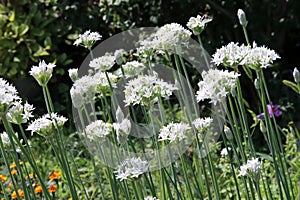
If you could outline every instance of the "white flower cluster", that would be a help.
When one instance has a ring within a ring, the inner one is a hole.
[[[113,68],[113,66],[115,62],[115,56],[109,55],[105,55],[94,59],[91,61],[90,61],[89,65],[90,67],[95,69],[96,70],[104,71],[109,70],[112,66]]]
[[[136,61],[131,61],[129,62],[128,62],[122,65],[123,70],[124,72],[125,78],[128,78],[136,76],[139,74],[141,74],[141,72],[145,69],[145,65],[143,63]],[[122,72],[121,69],[117,71],[116,74],[120,77],[122,76]]]
[[[230,151],[231,149],[231,147],[228,147],[228,149],[226,148],[223,148],[221,151],[220,155],[223,157],[227,156],[228,154],[228,150]]]
[[[33,118],[32,111],[34,110],[33,105],[28,104],[27,101],[23,106],[20,101],[18,101],[14,103],[12,107],[8,110],[7,115],[6,115],[9,122],[16,124],[26,123],[32,116]]]
[[[227,45],[222,47],[223,48],[218,49],[212,57],[212,62],[217,65],[221,64],[226,67],[236,67],[239,65],[244,65],[257,70],[268,67],[272,64],[274,60],[280,58],[278,54],[275,53],[275,51],[268,48],[264,46],[260,47],[259,47],[254,43],[252,49],[250,46],[240,45],[237,43],[232,42]]]
[[[199,89],[196,96],[198,102],[203,100],[206,99],[211,99],[210,103],[212,103],[215,105],[219,102],[224,100],[226,98],[227,94],[231,92],[236,86],[236,82],[239,75],[240,74],[238,74],[234,72],[229,72],[228,70],[224,70],[210,69],[210,70],[202,72],[202,76],[203,80],[198,83]]]
[[[179,24],[175,23],[170,23],[172,24],[167,24],[158,29],[156,33],[155,33],[147,39],[142,41],[141,42],[141,47],[137,49],[139,50],[137,51],[150,50],[172,50],[176,52],[177,49],[182,45],[187,45],[187,43],[190,38],[192,33]]]
[[[175,85],[171,84],[168,83],[157,77],[157,74],[153,75],[140,75],[136,78],[129,81],[125,86],[125,99],[124,101],[126,105],[127,106],[132,104],[133,105],[139,104],[144,105],[149,105],[157,102],[158,100],[158,96],[165,97],[167,97],[171,96],[173,91],[178,89]]]
[[[227,45],[222,47],[215,52],[212,57],[212,62],[217,65],[217,66],[221,64],[225,66],[226,67],[235,67],[239,65],[243,60],[249,52],[250,47],[248,46],[243,45],[245,44],[240,45],[237,43],[231,42]]]
[[[209,117],[204,117],[206,118],[196,118],[192,123],[199,132],[204,133],[210,130],[211,130],[213,123],[213,119]]]
[[[145,200],[160,200],[158,198],[150,196],[148,196],[143,199]]]
[[[80,34],[78,38],[75,40],[74,45],[78,46],[79,45],[80,45],[86,48],[91,48],[94,44],[96,41],[101,40],[102,36],[98,33],[96,32],[92,32],[89,30],[87,31],[85,31],[84,34]]]
[[[116,63],[119,65],[121,65],[123,62],[123,57],[127,55],[127,52],[123,49],[117,49],[119,50],[115,50],[114,54]]]
[[[87,138],[91,140],[94,140],[98,138],[102,138],[108,135],[112,132],[113,125],[109,123],[105,122],[101,120],[97,120],[86,126],[86,128],[85,129]]]
[[[75,108],[79,108],[83,106],[84,104],[85,103],[92,102],[94,98],[96,93],[102,93],[106,91],[109,87],[109,83],[105,74],[105,72],[99,72],[91,76],[85,75],[75,81],[70,91],[71,99],[72,97],[72,102]],[[113,88],[116,86],[117,76],[107,72],[109,78]]]
[[[193,31],[194,34],[197,35],[201,34],[201,33],[205,28],[206,24],[212,21],[212,18],[207,18],[204,16],[197,15],[197,17],[191,17],[188,22],[187,25],[188,28]]]
[[[1,140],[4,146],[10,145],[10,140],[8,134],[5,132],[4,132],[0,134]]]
[[[259,158],[253,158],[250,160],[248,160],[246,164],[240,167],[239,176],[248,176],[256,180],[259,178],[262,167],[261,162],[257,159]]]
[[[19,100],[20,98],[18,95],[18,93],[15,87],[11,85],[5,80],[1,78],[0,79],[0,117],[3,113],[7,112],[7,110],[14,102]]]
[[[186,138],[187,138],[187,134],[186,136],[187,131],[191,129],[191,128],[188,124],[184,123],[173,123],[173,122],[169,124],[168,125],[161,128],[159,133],[158,140],[161,141],[167,140],[171,142],[175,141],[176,140],[180,141]]]
[[[43,59],[42,61],[40,61],[38,66],[33,66],[29,72],[36,80],[41,86],[46,86],[46,85],[52,76],[53,70],[53,69],[56,65],[51,63],[47,64],[46,63]]]
[[[105,5],[112,6],[119,6],[122,2],[127,3],[130,1],[128,0],[106,0],[102,1],[99,1],[99,5],[102,6],[107,6]]]
[[[142,174],[148,171],[148,161],[142,159],[138,157],[132,157],[134,158],[129,158],[127,159],[119,165],[118,166],[116,172],[115,170],[116,176],[116,178],[121,180],[119,181],[121,181],[125,180],[129,178],[137,178]]]
[[[54,128],[57,127],[62,127],[65,123],[67,120],[67,118],[60,116],[55,113],[50,113],[52,114],[46,114],[32,122],[28,127],[26,130],[30,131],[33,133],[37,133],[43,136],[48,136],[46,135],[52,134]]]

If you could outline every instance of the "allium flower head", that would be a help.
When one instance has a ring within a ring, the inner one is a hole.
[[[96,32],[92,32],[89,30],[84,33],[85,34],[80,34],[79,37],[75,40],[74,45],[78,46],[78,45],[82,46],[86,48],[90,48],[94,45],[96,41],[101,40],[102,36],[98,33]]]
[[[257,159],[259,158],[253,158],[250,160],[248,160],[246,164],[241,166],[239,176],[248,176],[254,180],[254,181],[258,181],[262,168],[261,162]]]
[[[143,199],[145,200],[160,200],[158,198],[150,196],[148,196]]]
[[[213,119],[209,117],[204,117],[206,118],[199,118],[195,119],[192,123],[199,132],[204,133],[211,130],[212,128],[213,123]]]
[[[141,41],[141,46],[138,50],[138,51],[149,50],[171,50],[177,52],[178,48],[179,48],[183,45],[187,45],[188,40],[190,39],[191,33],[191,32],[183,27],[179,24],[175,23],[170,23],[172,24],[167,24],[158,29],[157,32],[147,39],[143,41]]]
[[[33,118],[32,111],[34,110],[33,105],[28,104],[27,101],[23,106],[20,101],[18,101],[14,103],[12,107],[8,110],[7,114],[7,118],[9,122],[16,124],[26,123],[32,116]]]
[[[0,79],[0,117],[7,112],[7,111],[12,104],[20,99],[20,98],[18,95],[18,93],[15,87],[11,85],[5,80],[1,78]]]
[[[199,89],[196,96],[198,102],[204,100],[204,99],[208,99],[212,100],[210,102],[216,105],[217,102],[223,101],[226,97],[236,86],[236,82],[239,75],[239,74],[225,70],[210,69],[210,70],[202,72],[202,76],[203,80],[198,83]]]
[[[3,144],[5,145],[3,146],[8,146],[10,144],[10,140],[8,134],[5,132],[4,132],[0,134],[1,139]]]
[[[134,158],[129,158],[127,159],[119,165],[118,164],[117,170],[113,173],[116,173],[116,178],[121,180],[119,181],[121,181],[125,180],[129,178],[137,178],[142,174],[148,171],[148,161],[142,160],[141,158],[137,157],[132,157]]]
[[[237,43],[230,42],[228,45],[222,47],[215,52],[212,57],[212,63],[216,64],[217,66],[222,65],[226,67],[236,67],[241,64],[241,63],[246,56],[249,52],[250,51],[250,47],[248,46],[243,45],[245,44],[240,45]]]
[[[131,105],[141,104],[142,105],[150,105],[157,102],[158,100],[158,96],[164,97],[168,97],[171,96],[173,91],[178,89],[175,85],[167,83],[161,79],[158,78],[156,74],[154,75],[141,75],[136,78],[131,80],[126,84],[124,92],[125,92],[125,98],[124,102],[126,103],[126,106]]]
[[[109,123],[105,122],[101,120],[97,120],[86,126],[86,128],[85,129],[87,138],[91,140],[94,140],[98,138],[102,138],[108,135],[112,132],[113,125]]]
[[[50,114],[46,114],[32,122],[28,127],[26,130],[28,130],[32,132],[33,133],[37,133],[42,136],[46,136],[52,134],[54,129],[57,127],[62,127],[65,123],[67,120],[67,118],[60,116],[55,113],[51,113],[51,116]]]
[[[268,48],[264,46],[260,47],[257,46],[255,42],[253,45],[253,46],[250,51],[249,51],[242,64],[253,69],[258,70],[269,67],[275,60],[280,58],[280,57],[275,51]]]
[[[145,69],[145,65],[143,63],[136,61],[132,61],[128,62],[122,65],[123,70],[126,78],[128,78],[133,77],[138,75]],[[118,76],[122,76],[122,73],[121,68],[117,73]]]
[[[46,64],[44,60],[40,61],[38,66],[33,66],[30,71],[29,73],[34,77],[41,86],[46,86],[46,85],[52,76],[53,70],[53,68],[57,65],[51,64],[53,63]]]
[[[171,142],[175,141],[176,140],[180,141],[186,138],[187,138],[187,131],[191,129],[191,127],[187,124],[180,122],[182,123],[173,123],[173,122],[169,124],[168,125],[161,128],[159,133],[158,140],[161,141],[167,140]]]
[[[73,68],[68,70],[69,76],[74,83],[78,78],[78,69],[77,68]]]
[[[200,35],[205,28],[207,23],[211,22],[212,20],[212,18],[208,18],[204,16],[197,15],[196,19],[195,17],[191,17],[188,22],[187,25],[187,27],[191,30],[192,30],[195,35]]]
[[[106,55],[99,57],[92,60],[89,64],[90,67],[95,69],[96,70],[102,71],[106,71],[110,69],[114,65],[115,61],[115,56],[109,55]]]

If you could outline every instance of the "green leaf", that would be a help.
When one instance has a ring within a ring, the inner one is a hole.
[[[29,26],[25,24],[21,24],[18,28],[19,36],[21,36],[27,33],[29,29]]]
[[[287,80],[283,80],[283,84],[284,84],[289,87],[293,89],[296,93],[300,93],[300,91],[298,89],[296,84],[292,82]]]
[[[32,55],[35,57],[46,56],[50,54],[45,50],[45,49],[40,46],[39,45],[39,49]]]
[[[13,22],[15,19],[15,12],[13,10],[10,14],[9,21]]]

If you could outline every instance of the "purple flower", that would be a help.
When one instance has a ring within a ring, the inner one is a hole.
[[[281,111],[279,110],[279,106],[275,105],[270,105],[268,104],[267,106],[270,118],[274,117],[272,116],[275,115],[275,117],[279,117],[281,115]],[[257,115],[257,118],[263,120],[265,119],[265,117],[264,113],[260,113],[262,114]]]

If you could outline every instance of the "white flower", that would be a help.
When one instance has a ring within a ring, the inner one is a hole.
[[[26,130],[30,130],[33,134],[34,132],[44,136],[51,134],[52,134],[55,127],[62,127],[65,123],[67,120],[68,119],[62,116],[58,116],[56,113],[52,113],[50,114],[46,114],[32,122],[28,127]]]
[[[86,127],[85,129],[87,138],[91,140],[95,140],[97,138],[102,138],[108,135],[112,132],[112,128],[113,128],[112,124],[104,122],[105,121],[100,120],[96,120],[87,126]]]
[[[248,53],[246,57],[241,64],[245,65],[256,70],[258,70],[262,68],[265,68],[270,67],[274,60],[281,58],[280,57],[275,51],[268,48],[264,46],[260,47],[256,47],[258,46],[254,43],[252,48],[251,49]]]
[[[142,160],[141,158],[137,157],[132,157],[134,158],[129,158],[124,161],[119,165],[118,166],[116,171],[113,172],[116,173],[116,178],[121,180],[119,181],[121,181],[125,180],[129,178],[137,178],[142,174],[148,171],[148,161]]]
[[[109,70],[112,66],[113,68],[113,66],[115,62],[115,56],[107,55],[105,55],[94,59],[91,61],[90,61],[89,65],[90,67],[95,69],[96,70],[104,71]]]
[[[68,70],[69,76],[74,83],[78,78],[78,69],[77,68],[73,68]]]
[[[150,196],[148,196],[143,199],[145,200],[160,200],[158,198]]]
[[[140,74],[141,74],[141,72],[145,69],[145,65],[143,63],[136,61],[129,61],[131,62],[127,62],[127,63],[122,65],[123,70],[126,78],[128,78],[136,76]],[[122,73],[120,69],[118,72],[117,70],[117,75],[120,76],[122,76]]]
[[[163,81],[163,80],[158,78],[156,74],[154,75],[141,75],[136,78],[131,80],[126,84],[124,92],[125,92],[125,98],[124,102],[126,103],[126,106],[131,105],[141,104],[142,105],[149,105],[157,102],[158,100],[158,96],[164,97],[168,97],[171,95],[174,90],[178,90],[176,86]]]
[[[228,67],[237,67],[243,60],[249,52],[250,51],[250,47],[243,45],[245,44],[240,45],[237,43],[230,42],[228,45],[222,47],[215,52],[212,57],[212,63],[216,64],[217,66],[222,64],[223,66]]]
[[[207,130],[211,129],[213,123],[213,119],[209,117],[204,117],[206,118],[199,118],[195,119],[192,123],[198,131],[202,132],[206,132]]]
[[[51,64],[53,63],[46,64],[44,60],[40,61],[38,66],[33,66],[30,71],[29,73],[34,77],[41,86],[46,86],[46,85],[52,76],[53,70],[53,68],[57,65]]]
[[[9,107],[16,101],[20,100],[20,98],[18,95],[18,93],[15,87],[11,85],[5,80],[1,78],[0,79],[0,118],[1,116],[1,115],[6,113]]]
[[[92,32],[89,30],[84,33],[85,34],[80,34],[78,38],[78,39],[75,40],[74,45],[78,46],[79,45],[80,45],[86,48],[91,48],[94,44],[96,41],[101,40],[102,36],[98,33],[96,32]]]
[[[0,134],[2,142],[4,146],[10,145],[10,140],[8,134],[6,132],[2,132],[4,133]]]
[[[229,146],[227,151],[227,148],[223,148],[221,151],[221,153],[220,153],[222,157],[224,157],[228,155],[228,149],[230,152],[231,148]]]
[[[262,168],[261,162],[257,159],[259,158],[251,158],[253,159],[246,161],[248,162],[240,167],[239,176],[249,176],[249,177],[254,179],[254,181],[257,181],[259,178]]]
[[[115,50],[114,54],[115,58],[117,64],[120,65],[123,63],[123,56],[128,54],[127,53],[124,49],[117,49],[119,50]]]
[[[191,17],[188,22],[187,25],[188,28],[192,30],[195,35],[197,35],[201,34],[201,33],[205,28],[206,24],[211,21],[212,21],[212,18],[205,18],[205,16],[203,16],[197,15],[196,19],[195,17]]]
[[[161,141],[168,140],[171,142],[172,142],[178,139],[180,141],[186,138],[187,138],[187,134],[186,136],[187,131],[191,129],[191,127],[187,124],[180,122],[182,123],[173,123],[173,122],[165,126],[160,129],[159,138],[158,140]]]
[[[172,24],[167,24],[158,29],[156,33],[155,33],[147,39],[142,41],[141,42],[141,47],[137,49],[139,50],[137,51],[152,50],[172,50],[176,52],[182,45],[186,46],[189,39],[190,39],[191,33],[191,32],[186,29],[179,24],[175,23],[170,23]]]
[[[240,74],[238,74],[234,72],[228,72],[228,70],[223,70],[211,69],[208,71],[203,71],[202,74],[203,81],[198,82],[199,90],[196,96],[198,102],[203,100],[206,99],[210,99],[210,103],[213,103],[215,106],[217,102],[223,101],[226,98],[227,94],[231,92],[236,86],[236,82],[239,75]]]
[[[14,103],[12,107],[8,110],[7,114],[7,118],[9,122],[16,124],[26,123],[29,119],[29,118],[33,117],[32,112],[34,110],[33,105],[28,104],[27,101],[24,105],[20,104],[22,103],[18,101]]]
[[[116,112],[116,116],[117,122],[112,124],[116,132],[118,142],[122,144],[125,143],[126,140],[129,134],[130,134],[131,126],[130,120],[129,120],[125,118],[124,119],[124,115],[119,106],[118,107]]]

